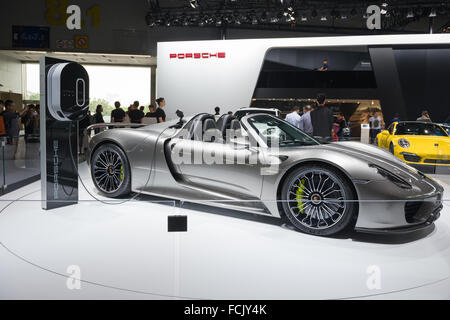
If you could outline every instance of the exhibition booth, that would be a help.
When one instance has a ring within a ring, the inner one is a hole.
[[[89,103],[89,74],[79,63],[42,56],[40,63],[41,94],[40,159],[41,181],[33,182],[2,197],[0,213],[0,281],[9,298],[212,299],[391,299],[450,298],[450,178],[437,170],[428,175],[410,165],[412,148],[420,142],[403,133],[400,140],[389,138],[396,149],[389,150],[378,135],[374,146],[360,141],[368,115],[374,112],[381,112],[386,123],[398,113],[404,120],[415,118],[425,104],[437,123],[429,123],[436,135],[428,139],[437,152],[426,155],[444,167],[450,159],[450,138],[438,121],[448,116],[444,103],[450,98],[444,77],[450,70],[450,35],[408,35],[170,42],[158,43],[157,91],[167,102],[167,121],[151,125],[120,123],[94,125],[87,129],[99,129],[89,139],[86,161],[78,161],[78,122],[87,115]],[[356,139],[332,143],[304,132],[282,119],[295,105],[320,104],[316,99],[318,94],[326,95],[331,109],[341,112],[355,124],[352,130]],[[395,122],[391,135],[399,132],[401,122]],[[242,108],[250,108],[239,117],[234,113]],[[281,114],[273,114],[263,109],[280,110]],[[250,112],[255,107],[263,108],[259,113]],[[323,60],[328,62],[327,71],[323,70]],[[216,105],[223,113],[214,115]],[[443,140],[436,147],[437,135]]]

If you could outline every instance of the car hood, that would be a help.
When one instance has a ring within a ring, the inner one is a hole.
[[[362,143],[358,142],[348,141],[346,142],[342,142],[326,144],[327,148],[331,149],[366,160],[367,162],[372,163],[388,168],[389,166],[394,168],[399,169],[410,175],[415,175],[419,176],[418,170],[410,166],[393,155],[389,152],[382,149],[376,146]]]
[[[369,164],[375,164],[401,176],[407,179],[413,178],[419,180],[423,178],[422,174],[416,169],[410,166],[386,151],[373,145],[364,144],[359,142],[347,141],[349,142],[340,142],[324,144],[313,146],[314,149],[318,149],[335,152],[341,155],[346,155],[363,161]],[[290,151],[294,152],[299,150],[298,147],[291,147]]]

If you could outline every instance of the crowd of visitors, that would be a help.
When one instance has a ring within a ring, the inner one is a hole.
[[[18,143],[20,128],[19,124],[20,122],[24,125],[25,140],[27,143],[32,136],[38,136],[39,132],[39,119],[40,107],[38,103],[37,105],[31,104],[27,105],[24,109],[17,113],[15,102],[11,100],[4,101],[0,100],[0,115],[2,119],[0,131],[4,131],[2,133],[6,138],[7,144],[12,144],[14,145]]]
[[[344,130],[347,126],[347,124],[342,113],[339,113],[335,118],[333,113],[326,105],[326,96],[323,94],[319,94],[316,99],[316,105],[307,105],[303,107],[302,114],[299,107],[297,106],[286,116],[285,120],[303,131],[324,141],[333,141],[342,140]]]
[[[114,102],[115,109],[111,112],[111,116],[110,118],[112,123],[133,123],[137,124],[142,123],[144,118],[154,118],[157,123],[165,122],[166,118],[165,111],[162,109],[166,106],[166,102],[164,98],[157,98],[156,101],[156,108],[152,103],[148,107],[148,111],[149,112],[145,113],[145,107],[140,105],[139,101],[136,101],[128,107],[127,111],[123,110],[119,101]],[[90,124],[104,123],[103,114],[103,105],[97,105],[96,112]]]

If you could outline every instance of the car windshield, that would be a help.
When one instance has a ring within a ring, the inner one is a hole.
[[[316,145],[320,144],[319,142],[304,132],[285,121],[279,119],[272,116],[259,114],[259,115],[251,116],[248,120],[249,123],[266,142],[268,147],[273,147],[277,140],[280,147],[300,146],[311,145]]]
[[[429,123],[412,122],[408,123],[401,123],[397,124],[395,135],[412,135],[433,136],[447,136],[446,132],[439,126],[435,124]]]

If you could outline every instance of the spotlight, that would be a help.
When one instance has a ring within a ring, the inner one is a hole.
[[[260,18],[260,22],[262,23],[266,23],[268,20],[268,14],[267,12],[263,12]]]
[[[154,27],[156,24],[155,20],[151,15],[147,15],[146,18],[146,22],[149,27]]]
[[[304,22],[306,22],[308,20],[306,16],[304,15],[301,16],[301,21]]]
[[[409,18],[413,18],[414,16],[414,14],[412,10],[410,9],[407,13],[406,17]]]
[[[199,6],[199,4],[197,0],[189,0],[189,2],[190,6],[194,9],[197,9]]]
[[[276,16],[272,16],[270,19],[270,23],[278,23],[279,22],[279,18]]]
[[[320,21],[327,21],[327,18],[324,14],[322,17],[321,15]]]

